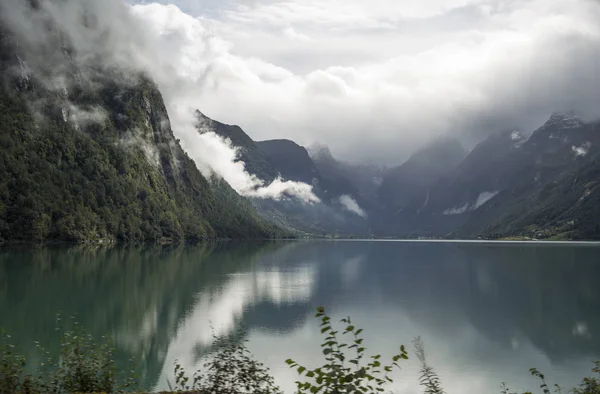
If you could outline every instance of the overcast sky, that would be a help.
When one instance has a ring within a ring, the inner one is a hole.
[[[177,93],[208,116],[225,123],[238,124],[255,139],[290,138],[305,146],[318,141],[328,145],[339,158],[397,163],[423,141],[441,133],[478,138],[497,130],[516,127],[529,131],[544,122],[551,112],[574,110],[586,117],[600,116],[600,1],[596,0],[164,0],[159,3],[147,1],[130,1],[136,14],[161,38],[156,44],[174,68],[177,75],[187,81]]]

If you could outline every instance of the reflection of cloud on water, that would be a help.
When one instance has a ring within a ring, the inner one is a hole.
[[[306,303],[310,301],[317,273],[314,264],[305,264],[291,269],[271,268],[265,271],[258,270],[251,272],[230,274],[224,284],[216,288],[203,289],[197,296],[197,301],[189,315],[182,319],[176,335],[170,343],[159,385],[160,389],[165,382],[165,377],[172,375],[173,362],[177,359],[185,367],[191,369],[198,366],[194,350],[195,346],[209,346],[213,340],[213,334],[220,335],[227,335],[232,333],[239,325],[245,311],[251,307],[262,302],[267,302],[280,306],[285,304]]]
[[[119,347],[128,351],[134,354],[143,354],[143,350],[147,348],[157,335],[158,327],[158,313],[154,304],[149,311],[145,314],[140,327],[130,327],[126,326],[115,333],[115,340]]]
[[[367,256],[362,255],[360,256],[354,257],[347,260],[342,264],[340,266],[340,276],[341,280],[345,285],[349,285],[357,282],[359,279],[361,267],[366,257]]]
[[[331,317],[336,321],[350,314],[357,327],[365,328],[364,337],[368,355],[381,354],[383,361],[389,360],[397,351],[400,344],[406,345],[410,352],[409,360],[402,362],[400,371],[395,370],[391,376],[396,382],[389,388],[396,393],[417,394],[422,392],[418,383],[419,365],[412,352],[411,341],[417,334],[424,339],[428,361],[440,376],[448,394],[472,393],[497,393],[502,381],[508,381],[512,389],[520,391],[535,389],[538,384],[527,372],[533,366],[548,373],[552,381],[576,384],[578,371],[588,371],[590,366],[580,360],[573,360],[569,367],[553,371],[552,362],[524,337],[517,337],[521,344],[516,348],[508,348],[488,338],[475,327],[464,320],[448,322],[447,326],[435,326],[424,324],[406,308],[401,306],[375,305],[368,309],[347,304]],[[323,338],[319,333],[317,320],[310,318],[286,336],[274,336],[261,331],[253,331],[249,338],[249,348],[257,358],[269,366],[278,383],[286,393],[293,393],[298,376],[295,370],[289,368],[283,361],[290,357],[306,367],[313,368],[324,362],[319,344]]]
[[[574,326],[572,332],[574,337],[591,338],[591,335],[587,323],[583,322],[576,322]]]

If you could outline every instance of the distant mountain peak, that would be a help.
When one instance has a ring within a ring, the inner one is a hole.
[[[544,125],[543,128],[546,128],[552,126],[558,127],[564,129],[575,128],[580,127],[583,123],[580,118],[576,115],[574,111],[568,111],[566,112],[554,112],[549,119]]]
[[[320,143],[315,143],[307,149],[311,158],[318,161],[333,161],[335,160],[328,146]]]

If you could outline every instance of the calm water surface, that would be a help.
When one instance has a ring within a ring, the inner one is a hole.
[[[350,315],[358,326],[365,328],[367,349],[386,356],[418,335],[424,339],[429,360],[439,373],[449,394],[472,393],[499,393],[500,382],[508,382],[514,390],[537,389],[538,383],[527,375],[530,366],[543,370],[552,382],[571,387],[590,371],[591,361],[600,358],[600,246],[574,245],[302,241],[298,242],[172,247],[121,247],[25,248],[0,250],[0,326],[10,332],[23,353],[36,357],[34,339],[54,351],[56,346],[56,315],[73,316],[91,333],[112,335],[121,359],[134,358],[145,387],[165,389],[175,358],[189,368],[201,365],[214,333],[227,335],[243,325],[248,331],[249,346],[258,359],[267,364],[285,391],[292,393],[296,376],[283,362],[289,357],[313,367],[320,358],[320,336],[313,308],[322,304],[337,319]],[[395,392],[418,393],[415,361],[410,359],[396,376]]]

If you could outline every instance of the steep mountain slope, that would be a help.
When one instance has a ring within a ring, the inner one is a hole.
[[[248,202],[236,194],[225,182],[215,179],[212,183],[203,177],[174,137],[160,92],[152,82],[138,73],[104,66],[100,57],[89,57],[83,64],[67,37],[35,1],[29,10],[30,16],[45,21],[46,34],[31,40],[11,31],[10,22],[0,15],[0,71],[2,76],[0,94],[0,241],[52,240],[85,241],[103,239],[132,241],[149,240],[174,240],[222,237],[271,237],[279,231],[259,217]],[[45,62],[40,62],[39,53],[46,53]]]
[[[315,145],[309,149],[309,153],[322,178],[331,190],[338,195],[350,195],[367,213],[378,211],[378,206],[377,197],[379,188],[385,168],[380,166],[364,164],[355,164],[337,160],[332,154],[328,147],[319,145]]]
[[[416,196],[420,196],[431,185],[443,175],[459,164],[467,154],[459,141],[449,137],[437,139],[415,153],[402,165],[388,171],[384,176],[379,191],[380,201],[391,210],[400,211]]]
[[[525,140],[522,134],[517,131],[507,131],[493,134],[475,147],[459,165],[449,170],[439,179],[434,184],[429,186],[427,192],[407,205],[403,213],[402,219],[410,223],[412,229],[416,234],[424,236],[443,236],[463,225],[468,219],[471,212],[477,210],[488,201],[496,197],[500,190],[510,187],[515,180],[508,170],[514,165],[519,166],[522,160],[520,149]],[[515,160],[508,160],[514,152]]]
[[[302,182],[310,185],[317,186],[321,179],[319,172],[310,157],[307,150],[303,147],[290,140],[278,139],[279,140],[258,141],[256,144],[260,150],[266,154],[273,166],[284,179]]]
[[[600,237],[600,233],[597,225],[599,212],[596,207],[599,196],[596,186],[600,172],[599,162],[600,126],[598,122],[586,124],[571,114],[554,114],[541,128],[537,130],[518,152],[513,153],[507,159],[514,163],[507,174],[511,179],[510,187],[506,188],[482,210],[471,216],[464,227],[457,231],[456,235],[470,235],[476,233],[494,237],[521,235],[543,238],[555,237],[562,238],[588,239]]]
[[[245,165],[246,170],[250,173],[256,175],[266,182],[272,182],[278,175],[277,169],[273,165],[263,150],[237,125],[227,125],[209,118],[199,111],[196,111],[196,117],[198,121],[198,128],[202,133],[202,130],[214,131],[218,135],[231,141],[232,145],[238,148],[238,161],[242,161]]]

